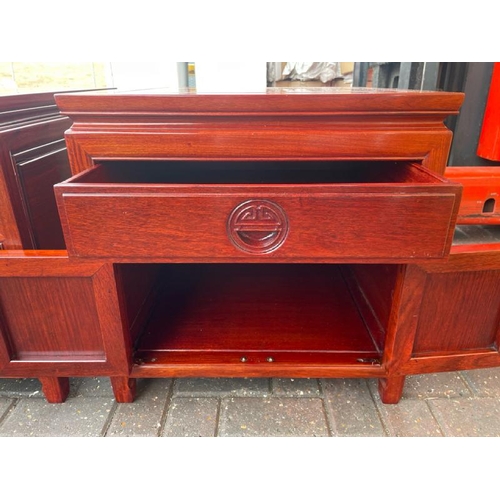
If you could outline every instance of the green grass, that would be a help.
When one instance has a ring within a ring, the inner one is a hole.
[[[106,87],[105,71],[106,63],[85,62],[81,63],[59,62],[49,62],[45,63],[33,62],[0,62],[0,94],[10,94],[18,92],[38,92],[54,90],[99,88]]]

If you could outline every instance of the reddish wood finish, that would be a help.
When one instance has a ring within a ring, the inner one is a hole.
[[[52,250],[64,248],[64,240],[54,198],[53,185],[68,178],[70,173],[69,162],[64,141],[64,132],[71,126],[71,121],[66,117],[61,116],[54,100],[54,92],[42,92],[34,94],[20,94],[0,96],[0,230],[5,237],[4,248],[11,249],[31,248]]]
[[[0,312],[1,320],[0,343],[0,376],[15,377],[58,377],[127,374],[130,361],[130,340],[124,335],[112,265],[90,260],[78,261],[68,259],[64,252],[52,252],[52,256],[47,256],[47,252],[28,252],[4,251],[0,257]]]
[[[18,153],[12,157],[17,170],[17,174],[26,216],[29,222],[32,244],[32,248],[43,249],[64,249],[65,245],[53,190],[55,184],[68,177],[70,169],[64,140],[53,142],[47,147],[34,148],[26,152]]]
[[[497,338],[497,330],[499,326],[500,298],[499,290],[500,274],[500,269],[496,271],[453,272],[429,274],[425,290],[425,296],[421,308],[418,332],[413,348],[414,356],[423,356],[427,353],[463,352],[475,350],[485,350],[494,349]],[[450,258],[449,264],[452,269],[454,259]],[[452,300],[443,300],[448,295],[452,295]],[[497,311],[497,314],[491,314],[490,311]],[[435,332],[441,332],[438,336]]]
[[[427,275],[426,283],[422,288],[423,298],[419,312],[419,320],[412,349],[411,359],[407,359],[398,371],[407,374],[471,369],[485,367],[500,366],[500,303],[499,296],[500,264],[500,247],[493,251],[487,251],[488,244],[483,244],[483,251],[470,251],[467,245],[456,246],[446,263],[438,267],[425,264],[421,268]]]
[[[57,106],[66,114],[75,118],[78,124],[98,119],[102,123],[135,121],[134,115],[149,118],[152,122],[167,116],[177,118],[185,116],[202,121],[205,116],[208,122],[212,122],[219,117],[232,117],[236,115],[281,117],[292,116],[315,115],[320,116],[353,115],[356,120],[358,114],[375,115],[375,121],[381,121],[380,115],[392,115],[395,121],[411,118],[410,122],[415,124],[426,123],[430,120],[442,121],[451,114],[457,114],[464,97],[461,93],[406,91],[390,89],[354,88],[322,88],[305,89],[277,88],[268,88],[264,93],[246,94],[197,94],[187,90],[171,93],[164,89],[124,92],[112,90],[104,91],[91,91],[77,94],[67,93],[55,95]]]
[[[0,127],[0,228],[5,237],[4,247],[8,249],[35,248],[54,249],[64,249],[64,243],[52,186],[68,177],[70,171],[65,146],[62,140],[64,132],[71,124],[69,119],[58,116],[42,120],[22,121]]]
[[[187,184],[181,184],[183,164],[177,162],[171,167],[177,183],[167,184],[157,170],[136,167],[131,173],[132,180],[140,183],[104,183],[115,176],[121,181],[124,167],[119,165],[106,169],[99,167],[55,187],[69,254],[80,257],[143,258],[175,261],[222,262],[358,261],[383,260],[387,262],[410,261],[417,258],[442,257],[448,253],[461,188],[415,164],[381,164],[375,172],[369,163],[346,165],[312,165],[324,171],[290,172],[294,181],[303,180],[303,184],[248,184],[251,174],[237,175],[244,183],[200,185],[191,173]],[[262,205],[267,203],[282,214],[283,230],[279,244],[260,253],[235,242],[234,228],[230,228],[234,211],[249,202]],[[230,178],[232,174],[226,170],[214,172],[212,182]],[[260,174],[264,178],[286,179],[288,172],[277,171],[274,176]],[[319,178],[324,183],[309,183]],[[389,248],[387,240],[394,242]]]
[[[287,353],[281,357],[281,363],[268,362],[254,363],[244,367],[239,366],[238,357],[231,353],[215,354],[207,352],[194,356],[190,353],[184,353],[166,354],[161,352],[153,359],[144,364],[135,364],[132,369],[131,377],[142,378],[187,377],[277,377],[308,378],[312,377],[327,378],[367,378],[384,377],[386,372],[383,366],[375,358],[360,358],[353,354],[338,353],[330,355],[318,356],[312,356],[308,353]]]
[[[149,368],[141,365],[154,365],[155,370],[163,373],[185,371],[185,365],[199,365],[196,374],[207,376],[244,376],[269,373],[293,374],[295,368],[306,366],[320,368],[321,374],[327,374],[330,367],[338,375],[343,364],[349,368],[367,365],[380,370],[380,356],[350,295],[338,266],[273,266],[239,265],[213,266],[170,266],[165,269],[165,288],[137,346],[134,371],[139,375]]]
[[[391,374],[400,374],[400,366],[410,358],[418,322],[418,315],[423,295],[423,288],[426,278],[425,274],[418,266],[409,265],[400,268],[399,274],[394,293],[394,300],[387,331],[383,362],[388,373],[388,377],[379,386],[380,395],[383,401],[389,403],[396,403],[401,396],[404,382],[399,375],[395,377]]]
[[[445,174],[449,179],[459,182],[463,185],[463,193],[458,215],[457,224],[500,224],[500,167],[447,167]]]
[[[24,122],[30,120],[39,120],[53,117],[60,114],[54,100],[54,92],[42,92],[40,93],[34,93],[6,95],[0,97],[0,126],[7,124],[10,125],[15,122]]]
[[[423,287],[426,279],[426,275],[419,267],[408,265],[399,269],[399,274],[394,293],[394,302],[391,313],[387,330],[386,345],[384,352],[384,362],[392,369],[400,365],[410,357],[416,328],[418,321],[418,314],[423,295]]]
[[[40,377],[40,381],[42,385],[42,389],[44,394],[46,398],[49,403],[63,403],[66,399],[69,393],[70,387],[69,382],[69,378],[53,377]]]
[[[380,396],[383,403],[388,404],[397,404],[401,397],[403,390],[404,386],[405,378],[404,376],[393,376],[389,378],[380,378],[378,386]]]
[[[463,98],[460,94],[366,90],[315,89],[307,92],[282,89],[251,95],[141,94],[99,93],[56,96],[58,106],[75,123],[66,135],[72,172],[76,177],[55,187],[70,260],[84,262],[91,256],[115,263],[122,320],[137,344],[131,377],[186,376],[345,376],[381,378],[382,401],[396,403],[401,394],[406,368],[410,362],[427,272],[414,264],[434,260],[438,266],[450,247],[461,187],[431,173],[443,173],[452,135],[442,124],[447,115],[456,113]],[[126,375],[115,374],[112,381],[118,401],[133,400],[134,385]],[[360,266],[332,265],[336,262],[374,264]]]
[[[136,390],[136,380],[128,377],[111,377],[111,382],[116,400],[119,403],[130,403],[134,401]]]
[[[64,141],[64,132],[71,126],[71,121],[66,117],[62,117],[54,101],[54,92],[37,93],[0,96],[0,231],[5,237],[4,247],[8,249],[64,249],[64,242],[52,186],[69,177],[70,171],[69,162]]]
[[[161,267],[157,265],[142,265],[125,265],[115,266],[115,273],[121,306],[123,321],[128,325],[126,329],[130,334],[131,340],[131,345],[134,345],[138,337],[142,332],[144,325],[149,318],[156,301],[158,290],[160,286],[160,271]]]
[[[378,264],[379,265],[357,265],[349,266],[349,271],[352,275],[350,290],[355,299],[359,294],[358,307],[363,309],[362,315],[366,324],[369,328],[375,343],[382,352],[385,348],[386,332],[388,328],[391,312],[393,305],[393,299],[397,280],[401,273],[399,266]]]
[[[439,173],[443,173],[452,135],[442,124],[446,116],[457,113],[463,98],[463,94],[438,92],[403,92],[395,90],[322,88],[299,92],[289,89],[269,89],[267,93],[240,95],[214,95],[147,93],[126,94],[106,92],[87,94],[64,94],[55,96],[59,108],[75,122],[67,135],[68,147],[73,174],[92,167],[95,160],[106,158],[138,159],[187,158],[204,160],[209,159],[276,159],[285,160],[362,158],[367,159],[404,159],[421,160],[424,166]]]

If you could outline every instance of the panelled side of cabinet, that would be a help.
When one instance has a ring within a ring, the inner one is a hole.
[[[411,357],[401,370],[408,374],[442,371],[463,370],[485,367],[500,366],[500,244],[483,245],[481,250],[473,245],[458,246],[452,249],[452,253],[446,263],[425,264],[422,268],[427,275],[423,299],[419,312],[419,320]]]
[[[5,109],[15,105],[5,98],[0,99],[0,233],[4,236],[3,247],[9,249],[64,249],[64,241],[57,212],[52,186],[68,177],[70,170],[65,144],[63,140],[64,132],[72,125],[68,118],[59,116],[51,95],[45,95],[41,102],[45,104],[29,109],[24,108],[30,104],[29,99],[16,101],[16,105],[25,107],[18,109]]]
[[[121,305],[117,290],[113,265],[89,260],[82,262],[69,259],[65,252],[31,251],[3,251],[0,256],[0,377],[30,377],[45,378],[46,384],[50,386],[49,379],[73,376],[119,375],[126,374],[130,368],[130,341],[125,332],[128,323],[121,320]]]

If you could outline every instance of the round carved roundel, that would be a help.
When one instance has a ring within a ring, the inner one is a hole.
[[[249,200],[237,206],[231,213],[229,217],[227,229],[229,238],[233,245],[239,249],[248,253],[257,254],[264,254],[272,252],[282,245],[287,236],[288,230],[288,221],[285,213],[281,207],[275,203],[267,200]]]

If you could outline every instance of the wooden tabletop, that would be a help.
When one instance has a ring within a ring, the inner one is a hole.
[[[160,114],[164,115],[213,114],[294,114],[301,113],[322,115],[335,114],[372,113],[435,114],[444,115],[457,114],[464,97],[462,93],[389,89],[357,88],[309,87],[307,88],[268,88],[266,92],[242,94],[202,94],[187,90],[173,91],[166,89],[151,89],[125,92],[115,91],[72,93],[59,94],[55,96],[56,102],[62,113],[71,116],[89,114]]]

